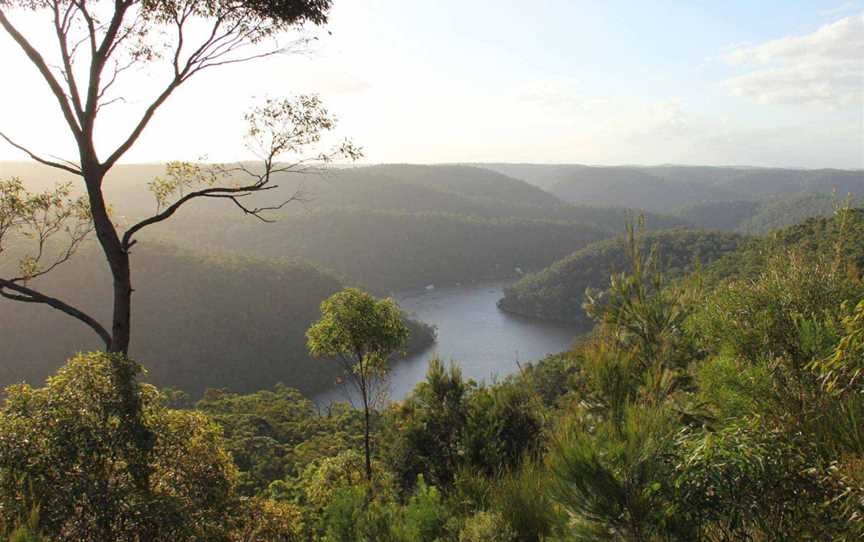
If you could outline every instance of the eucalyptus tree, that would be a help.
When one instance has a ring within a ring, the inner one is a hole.
[[[148,227],[171,218],[184,204],[197,199],[232,201],[242,212],[267,221],[267,212],[278,209],[295,199],[297,194],[256,207],[247,203],[249,196],[276,188],[273,176],[339,157],[357,158],[359,150],[349,143],[303,158],[336,123],[316,96],[302,96],[294,100],[269,100],[247,115],[249,144],[263,164],[207,167],[193,164],[172,164],[166,176],[149,185],[158,202],[153,214],[123,230],[113,219],[103,190],[108,173],[139,140],[158,111],[178,89],[200,73],[293,50],[307,40],[298,37],[300,29],[326,24],[332,0],[0,0],[0,26],[42,79],[77,151],[77,156],[62,159],[27,145],[0,128],[0,138],[41,164],[80,177],[86,197],[78,202],[62,187],[44,194],[30,194],[13,181],[0,188],[8,201],[0,209],[0,241],[13,239],[36,243],[36,249],[19,249],[17,269],[0,278],[0,295],[10,300],[48,305],[89,326],[102,340],[115,361],[126,357],[130,346],[133,286],[130,256],[138,234]],[[82,244],[80,234],[92,227],[112,276],[113,310],[110,325],[104,325],[77,307],[39,291],[30,280],[58,268]],[[155,75],[160,67],[165,75],[157,91],[139,110],[128,131],[108,146],[97,134],[106,116],[106,107],[125,99],[118,91],[133,72],[146,67]],[[115,383],[123,400],[124,422],[145,445],[148,438],[138,421],[140,408],[134,367],[118,361],[115,365]],[[43,35],[22,22],[40,20],[54,44],[42,44]],[[60,244],[59,257],[43,250]]]
[[[258,129],[277,128],[275,121],[300,120],[296,130],[274,134],[266,153],[264,171],[254,174],[245,185],[227,187],[219,185],[219,176],[200,175],[197,170],[174,186],[197,180],[213,184],[205,189],[192,192],[122,233],[114,223],[102,188],[107,173],[121,160],[139,139],[161,106],[184,84],[203,71],[267,56],[286,50],[278,41],[279,36],[306,24],[319,25],[326,23],[331,0],[285,0],[271,3],[258,0],[121,0],[109,1],[66,0],[0,0],[0,25],[34,67],[50,90],[79,153],[72,161],[49,158],[39,150],[28,148],[0,129],[0,137],[38,162],[81,177],[86,191],[93,227],[113,277],[114,302],[112,323],[107,334],[100,334],[110,352],[127,354],[131,336],[131,312],[132,284],[129,258],[135,234],[145,227],[169,218],[178,208],[193,198],[228,198],[238,203],[244,194],[268,188],[277,156],[294,149],[333,126],[315,114],[315,107],[306,107],[303,115],[290,119],[290,112],[269,104],[261,112],[270,117]],[[167,79],[126,134],[103,154],[97,149],[96,134],[107,105],[124,98],[111,93],[131,70],[145,64],[167,65]],[[39,40],[24,33],[14,19],[23,12],[36,12],[56,37],[57,52],[37,49]],[[20,301],[44,302],[38,292],[6,278],[0,285],[3,291],[12,290]],[[257,215],[261,209],[243,209]]]
[[[386,395],[386,380],[389,358],[397,351],[404,350],[410,335],[398,305],[390,298],[378,300],[369,294],[354,288],[345,288],[321,303],[321,318],[307,330],[307,342],[310,354],[316,357],[335,357],[341,365],[346,378],[355,388],[361,398],[364,414],[364,445],[367,480],[372,481],[371,446],[371,413]]]

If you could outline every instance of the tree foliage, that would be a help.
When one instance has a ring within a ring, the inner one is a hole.
[[[376,300],[373,296],[354,288],[345,288],[321,303],[321,318],[307,330],[307,343],[311,355],[336,357],[342,365],[345,377],[360,395],[364,414],[364,442],[367,480],[372,480],[371,443],[371,413],[386,396],[386,378],[390,356],[406,347],[409,336],[409,331],[403,320],[402,313],[395,301],[391,299]]]
[[[225,518],[230,511],[236,484],[236,469],[229,455],[224,451],[221,430],[200,413],[174,411],[161,406],[159,393],[152,387],[144,387],[142,399],[145,426],[157,436],[148,488],[138,487],[132,469],[141,451],[129,441],[116,409],[121,400],[112,377],[113,366],[108,354],[77,355],[40,389],[24,385],[8,387],[0,418],[0,476],[3,524],[13,524],[39,506],[39,528],[52,540],[139,540],[139,536],[179,540],[222,539],[225,535]]]
[[[254,172],[241,166],[247,182],[224,186],[214,181],[210,186],[190,192],[124,231],[114,220],[102,186],[107,173],[135,145],[155,115],[176,90],[201,71],[264,57],[283,50],[277,43],[262,51],[256,47],[289,29],[326,23],[330,0],[293,0],[274,2],[250,0],[209,2],[158,0],[122,0],[114,2],[5,0],[0,5],[0,25],[47,86],[79,155],[71,159],[49,159],[0,131],[1,138],[39,163],[78,176],[86,191],[87,215],[111,274],[112,310],[110,327],[75,306],[19,284],[15,277],[0,279],[1,290],[7,299],[49,306],[88,325],[104,341],[106,351],[122,356],[109,358],[114,365],[114,384],[124,399],[119,403],[122,424],[142,454],[140,469],[136,469],[136,484],[146,487],[153,438],[144,427],[142,406],[134,372],[123,362],[131,343],[132,294],[131,251],[141,230],[169,219],[178,209],[193,199],[229,199],[246,214],[261,217],[261,213],[284,206],[292,200],[253,209],[242,202],[251,194],[269,190],[272,172],[292,169],[274,164],[277,159],[319,141],[321,132],[332,129],[333,124],[316,99],[301,98],[296,106],[289,101],[273,102],[251,113],[250,139],[266,145],[261,156],[263,170]],[[95,139],[106,107],[124,100],[126,88],[118,92],[118,81],[124,81],[129,70],[156,61],[169,69],[168,79],[135,117],[130,128],[104,151]],[[21,11],[31,12],[56,39],[54,48],[44,47],[18,23]],[[330,153],[319,153],[317,160],[326,162],[334,156],[356,157],[359,152],[353,145],[344,144]],[[51,270],[25,259],[24,277]],[[187,183],[180,183],[157,190],[157,201]],[[65,252],[74,251],[78,242],[74,234]],[[61,200],[54,199],[50,206],[59,210]]]

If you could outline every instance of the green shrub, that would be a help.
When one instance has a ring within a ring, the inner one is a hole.
[[[0,523],[8,525],[29,514],[35,503],[40,504],[40,529],[54,542],[88,540],[136,541],[143,533],[158,539],[184,540],[217,539],[225,535],[225,522],[235,503],[236,469],[224,448],[220,429],[200,413],[165,409],[157,391],[150,386],[140,386],[144,425],[155,435],[155,445],[149,455],[150,474],[145,488],[136,483],[129,464],[138,464],[140,449],[131,441],[118,414],[119,397],[112,378],[115,362],[106,353],[82,354],[70,360],[42,389],[23,385],[7,387],[5,401],[0,412]]]
[[[515,542],[517,539],[515,534],[505,519],[501,514],[496,512],[480,511],[466,519],[463,527],[459,534],[458,542]]]
[[[415,492],[403,509],[399,531],[401,539],[405,541],[430,542],[442,539],[446,531],[445,527],[450,514],[438,489],[425,483],[421,476],[418,480]]]

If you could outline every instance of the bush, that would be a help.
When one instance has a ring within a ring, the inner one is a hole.
[[[86,540],[136,541],[145,533],[153,539],[192,540],[225,538],[224,518],[232,511],[237,474],[229,455],[224,451],[221,430],[200,413],[165,409],[155,388],[146,385],[140,388],[144,425],[155,435],[155,446],[148,455],[151,472],[146,488],[137,484],[130,467],[141,450],[131,442],[117,412],[121,400],[112,382],[113,364],[132,364],[100,353],[76,355],[42,388],[19,385],[6,388],[6,399],[0,412],[0,522],[9,525],[26,516],[37,502],[40,508],[40,528],[54,542]]]
[[[417,490],[403,509],[401,525],[399,529],[401,539],[406,541],[427,542],[434,542],[442,537],[445,533],[445,526],[449,517],[449,512],[443,501],[441,494],[434,486],[428,486],[420,476],[417,483]]]
[[[597,420],[591,416],[578,417],[563,425],[549,458],[550,467],[554,475],[550,488],[552,496],[572,517],[575,540],[593,541],[607,538],[603,533],[617,532],[622,540],[648,540],[669,535],[675,530],[673,513],[668,505],[673,469],[677,427],[675,417],[666,408],[635,405],[627,405],[623,410],[621,419]]]
[[[550,497],[547,490],[552,482],[549,471],[544,469],[542,465],[530,460],[524,462],[519,468],[506,473],[497,481],[492,498],[491,509],[505,519],[507,528],[503,533],[512,533],[512,538],[521,542],[537,542],[545,540],[561,525],[562,519],[556,504]]]
[[[325,542],[401,542],[394,530],[396,520],[394,507],[391,503],[374,500],[366,487],[361,485],[354,487],[343,487],[338,489],[324,511]]]
[[[303,538],[303,529],[302,512],[297,506],[291,503],[257,497],[245,501],[241,510],[242,514],[239,523],[234,529],[234,539],[238,542],[300,542]]]
[[[503,516],[499,513],[493,512],[481,511],[468,518],[459,534],[458,542],[514,542],[517,540],[515,534]]]

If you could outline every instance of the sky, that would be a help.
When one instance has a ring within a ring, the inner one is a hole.
[[[864,0],[656,1],[509,0],[335,0],[330,22],[304,54],[289,54],[203,73],[170,98],[124,162],[150,162],[179,159],[225,161],[249,158],[242,139],[244,112],[260,99],[318,92],[338,119],[337,137],[348,137],[365,150],[364,163],[520,162],[604,164],[686,164],[864,168]],[[74,158],[70,137],[44,84],[8,36],[0,32],[0,56],[4,78],[0,85],[0,130],[41,153]],[[104,109],[97,146],[105,155],[168,74],[160,64],[132,73],[121,91],[124,101]],[[16,16],[22,27],[47,44],[44,23],[35,15]],[[0,144],[0,161],[27,158],[15,149]]]

